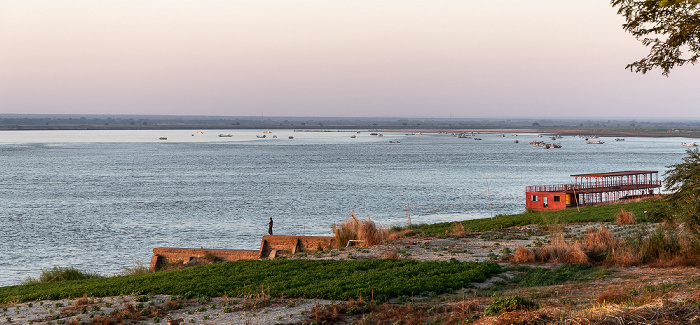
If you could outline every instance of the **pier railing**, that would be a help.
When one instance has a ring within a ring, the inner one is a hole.
[[[590,182],[574,184],[558,184],[552,185],[530,186],[525,187],[527,192],[576,192],[587,193],[596,192],[619,191],[640,189],[655,188],[661,187],[661,181],[655,180],[648,180],[646,181],[630,181],[608,182]]]

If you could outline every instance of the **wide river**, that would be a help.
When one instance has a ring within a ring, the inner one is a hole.
[[[477,135],[484,140],[456,138],[448,134],[412,134],[384,132],[382,137],[365,132],[299,132],[279,130],[260,138],[264,130],[230,131],[207,130],[200,134],[189,130],[162,131],[0,131],[0,286],[19,284],[27,276],[38,276],[42,270],[57,266],[69,266],[106,275],[114,274],[140,260],[148,264],[154,247],[188,247],[257,249],[270,217],[275,220],[274,233],[286,235],[331,235],[331,224],[345,220],[351,211],[363,218],[369,216],[379,225],[405,225],[410,212],[412,223],[430,223],[488,217],[492,215],[523,212],[525,186],[570,183],[570,174],[632,170],[658,170],[661,176],[668,165],[680,162],[685,153],[681,143],[693,140],[680,138],[626,138],[625,142],[602,137],[603,145],[589,145],[581,138],[567,137],[554,141],[533,134]],[[528,144],[532,139],[561,143],[563,148],[546,150]],[[218,137],[221,132],[233,137]]]

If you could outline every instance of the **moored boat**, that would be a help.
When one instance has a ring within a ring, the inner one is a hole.
[[[586,141],[586,144],[604,144],[604,142],[599,140],[597,141]]]
[[[682,146],[687,147],[694,147],[699,146],[694,142],[690,142],[688,143],[682,143]]]
[[[222,137],[233,137],[233,135],[231,134],[220,134],[217,136]]]

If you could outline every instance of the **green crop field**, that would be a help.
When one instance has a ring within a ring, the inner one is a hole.
[[[0,287],[0,303],[19,302],[35,300],[73,298],[85,295],[96,297],[138,294],[166,294],[192,297],[241,296],[264,290],[273,297],[333,299],[342,300],[373,297],[377,300],[405,295],[419,295],[426,292],[439,294],[470,286],[474,282],[479,282],[503,271],[499,264],[468,262],[420,262],[408,260],[379,259],[364,261],[267,260],[229,262],[195,267],[182,270],[135,275],[48,283],[39,283],[7,287]]]

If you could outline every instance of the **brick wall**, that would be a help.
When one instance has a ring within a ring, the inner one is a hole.
[[[255,260],[269,257],[273,259],[276,254],[269,255],[273,252],[280,251],[286,251],[293,253],[305,251],[312,251],[329,249],[335,247],[335,237],[313,236],[283,236],[268,235],[263,236],[259,250],[238,250],[216,249],[176,248],[154,248],[150,266],[151,271],[155,270],[158,266],[173,263],[186,263],[195,258],[204,258],[208,253],[219,259],[225,261],[248,260]]]
[[[195,258],[204,258],[208,253],[215,257],[224,261],[232,261],[241,260],[260,259],[260,254],[258,250],[238,250],[216,249],[170,248],[154,248],[149,270],[155,270],[156,267],[160,265],[174,263],[186,263]]]
[[[268,235],[263,236],[260,248],[261,257],[266,257],[271,250],[284,251],[288,251],[294,253],[304,251],[312,251],[329,249],[334,247],[335,239],[334,237],[317,236],[285,236]]]

